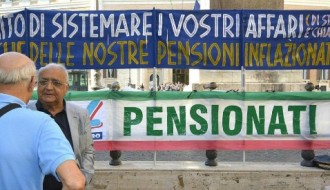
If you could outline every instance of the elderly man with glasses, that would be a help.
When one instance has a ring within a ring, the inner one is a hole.
[[[90,188],[89,185],[94,174],[94,150],[89,117],[86,109],[73,104],[64,100],[64,98],[69,89],[68,80],[68,73],[65,67],[60,64],[50,63],[44,67],[40,68],[37,76],[38,82],[38,86],[37,90],[38,94],[38,100],[35,102],[30,102],[28,107],[32,109],[41,111],[51,116],[61,128],[62,131],[70,143],[76,156],[78,165],[85,176],[87,189]],[[50,175],[45,177],[44,184],[44,190],[53,190],[62,189],[62,184]]]

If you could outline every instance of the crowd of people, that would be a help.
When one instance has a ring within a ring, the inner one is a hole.
[[[185,87],[184,83],[177,82],[175,83],[169,83],[161,84],[159,87],[159,91],[183,91],[184,85]]]
[[[183,91],[183,90],[185,86],[185,84],[180,82],[172,83],[168,82],[168,83],[158,85],[157,87],[157,91]],[[144,91],[145,89],[144,85],[142,83],[142,85],[138,87],[138,90]],[[151,83],[149,86],[149,90],[152,91],[154,91],[154,87]]]

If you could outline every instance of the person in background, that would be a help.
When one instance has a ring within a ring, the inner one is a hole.
[[[45,174],[52,174],[63,183],[63,188],[75,190],[84,189],[85,178],[76,163],[75,156],[71,148],[69,143],[54,120],[46,114],[28,109],[26,109],[26,105],[31,97],[34,88],[36,77],[35,78],[36,70],[35,65],[31,59],[21,53],[13,52],[8,52],[0,55],[0,107],[2,114],[0,117],[0,128],[1,132],[0,145],[0,190],[7,190],[19,189],[38,190],[42,189],[42,182]]]
[[[60,64],[51,63],[43,67],[41,67],[38,72],[38,84],[37,88],[38,100],[35,102],[30,102],[28,106],[29,108],[46,113],[52,117],[60,127],[63,133],[70,143],[77,159],[78,164],[86,179],[86,188],[88,188],[94,174],[94,154],[93,141],[91,133],[90,120],[87,110],[81,107],[65,101],[64,98],[69,89],[68,80],[68,73],[65,67]],[[55,190],[62,189],[62,184],[52,175],[46,175],[44,182],[44,190]]]

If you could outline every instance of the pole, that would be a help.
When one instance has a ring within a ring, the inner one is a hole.
[[[245,80],[245,70],[243,66],[241,68],[241,92],[244,93],[246,89]],[[243,165],[245,165],[246,159],[246,153],[244,149],[243,151]]]

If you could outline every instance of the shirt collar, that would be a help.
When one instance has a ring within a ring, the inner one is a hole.
[[[37,99],[36,106],[37,110],[47,113],[49,113],[42,105],[40,101],[38,100]],[[65,112],[66,110],[66,102],[67,101],[63,100],[63,110],[60,112]]]
[[[16,103],[20,105],[21,105],[22,108],[26,108],[26,103],[24,102],[20,99],[14,96],[8,94],[0,93],[0,108],[3,103],[3,107],[4,106],[10,103]]]

